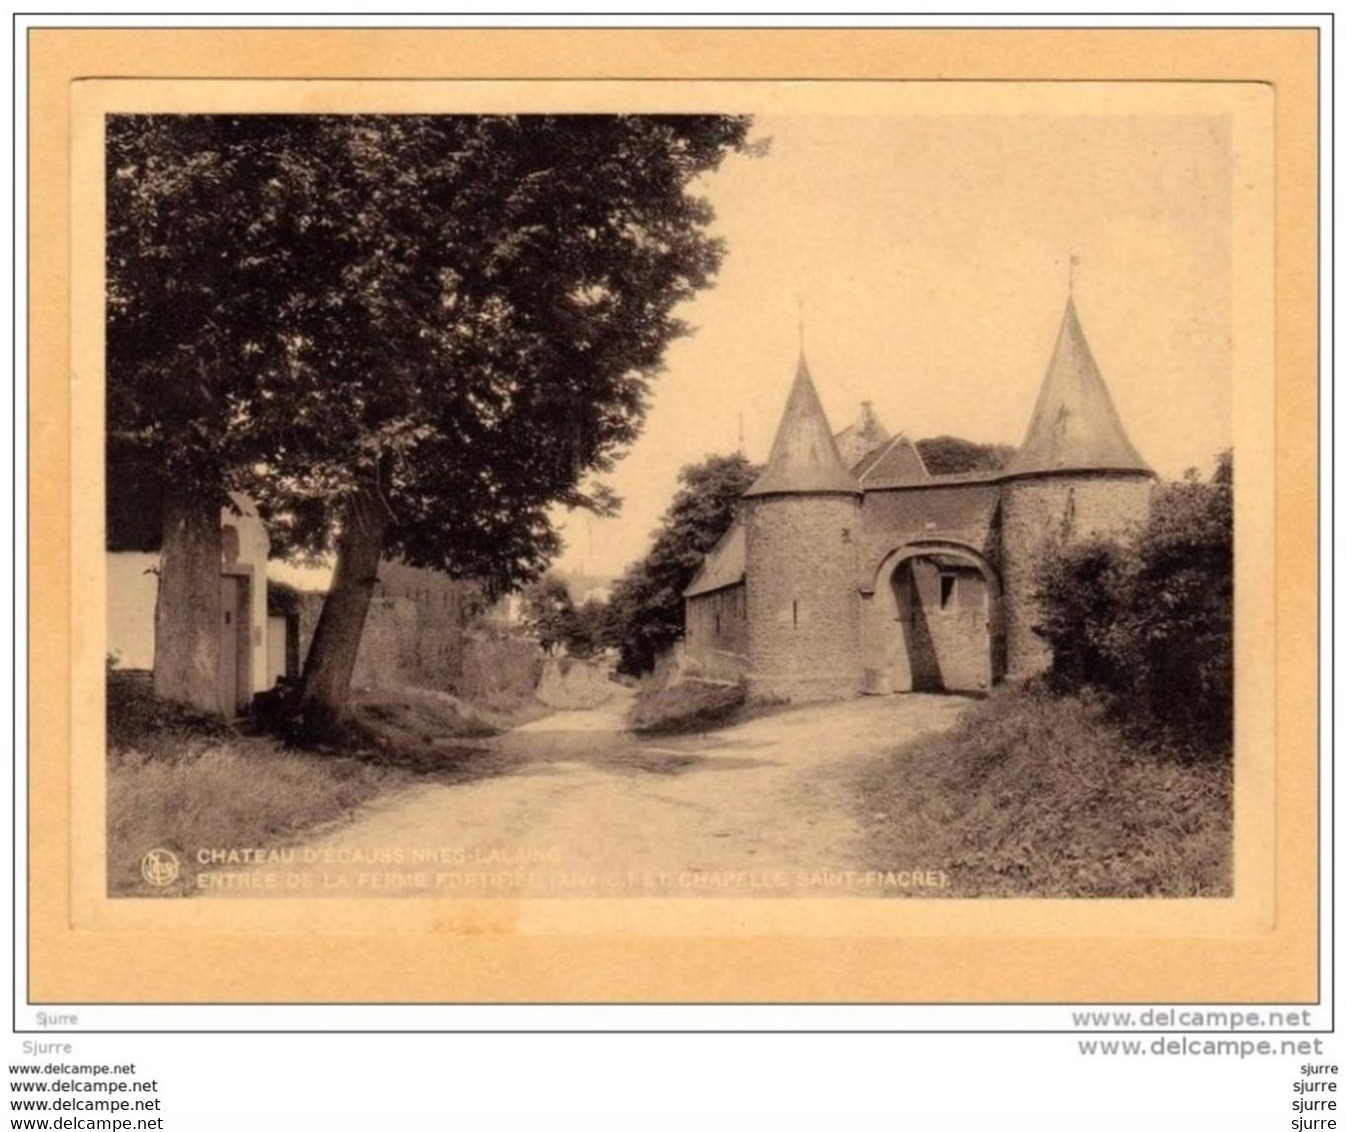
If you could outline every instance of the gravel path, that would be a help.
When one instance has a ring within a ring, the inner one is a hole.
[[[967,701],[945,696],[913,695],[865,698],[786,710],[705,735],[643,739],[621,730],[630,693],[597,710],[559,712],[493,739],[475,741],[462,763],[471,772],[453,783],[427,781],[381,800],[350,823],[285,853],[287,859],[250,871],[246,887],[222,887],[219,895],[375,895],[564,896],[853,895],[874,890],[859,879],[861,828],[853,782],[856,770],[901,742],[952,726]]]

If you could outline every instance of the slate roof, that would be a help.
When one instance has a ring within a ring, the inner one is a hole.
[[[745,580],[746,566],[746,542],[744,525],[736,520],[707,555],[697,573],[683,592],[684,597],[692,597],[741,583]]]
[[[928,471],[916,446],[905,434],[899,434],[875,454],[863,461],[855,470],[860,479],[863,490],[872,490],[877,488],[923,484],[934,482]]]
[[[1084,335],[1073,301],[1069,297],[1058,336],[1023,443],[1002,472],[1007,476],[1067,470],[1120,470],[1150,472],[1149,468],[1128,439]]]
[[[842,461],[802,353],[796,374],[766,467],[745,493],[747,497],[771,494],[860,493],[859,483]]]

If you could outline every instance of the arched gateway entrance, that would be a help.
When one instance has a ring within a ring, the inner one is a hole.
[[[1001,586],[999,576],[983,556],[969,546],[945,541],[907,543],[886,557],[877,571],[873,587],[874,617],[872,628],[878,671],[873,671],[869,683],[874,691],[925,691],[980,692],[989,690],[1004,674]]]

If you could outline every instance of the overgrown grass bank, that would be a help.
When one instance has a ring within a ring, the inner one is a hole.
[[[353,695],[350,707],[352,717],[358,725],[394,744],[406,742],[429,742],[446,737],[482,737],[496,734],[547,714],[548,709],[534,698],[507,701],[501,695],[488,704],[471,703],[451,694],[409,687],[366,690]]]
[[[950,879],[947,889],[925,891],[946,896],[1135,897],[1215,897],[1231,895],[1231,771],[1229,759],[1197,758],[1163,745],[1144,746],[1109,721],[1100,702],[1080,697],[1056,696],[1036,685],[1002,690],[969,709],[954,729],[901,747],[869,770],[858,784],[869,835],[869,864],[878,870],[942,869]]]
[[[202,850],[264,849],[290,844],[315,827],[344,818],[377,795],[412,781],[409,773],[354,758],[283,750],[275,741],[240,737],[199,748],[176,759],[149,756],[134,749],[110,752],[108,764],[108,883],[110,895],[182,895],[193,890],[203,865],[197,857]],[[161,889],[148,886],[141,873],[142,858],[150,849],[168,849],[176,855],[181,871],[176,882]]]
[[[115,895],[182,895],[193,890],[202,865],[197,856],[202,849],[264,849],[293,843],[320,826],[343,819],[377,796],[412,782],[414,776],[403,768],[359,752],[340,754],[287,750],[277,739],[243,735],[223,723],[171,708],[154,699],[146,673],[109,673],[107,828],[109,893]],[[181,871],[175,883],[158,888],[145,883],[140,863],[150,849],[168,849],[177,857]]]
[[[631,709],[628,722],[632,731],[644,734],[672,734],[706,730],[726,726],[745,717],[746,693],[743,684],[725,684],[690,679],[662,686],[655,683],[643,684]]]

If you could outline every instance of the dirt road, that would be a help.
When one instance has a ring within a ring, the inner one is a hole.
[[[457,783],[427,781],[383,800],[353,822],[294,850],[268,868],[293,874],[301,873],[305,889],[319,895],[746,895],[827,895],[831,887],[820,874],[862,869],[858,800],[850,781],[859,767],[906,740],[951,726],[967,701],[951,697],[916,695],[866,698],[787,710],[706,735],[643,739],[622,730],[629,692],[597,710],[560,712],[493,739],[477,741],[462,759],[467,772]]]

